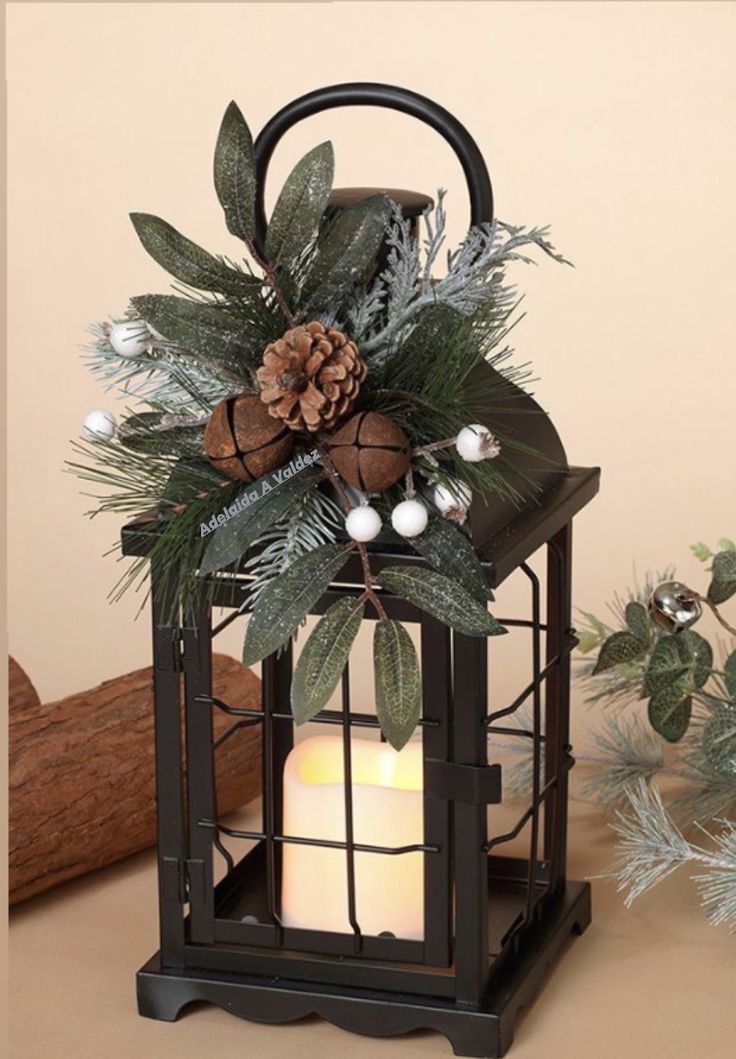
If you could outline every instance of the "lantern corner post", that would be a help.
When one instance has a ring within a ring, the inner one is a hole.
[[[485,802],[454,800],[453,855],[456,907],[463,910],[462,916],[456,916],[455,935],[455,993],[457,1005],[477,1008],[481,1002],[488,983],[490,959],[489,955],[487,825],[487,808]],[[486,639],[453,632],[453,762],[461,766],[482,767],[487,765],[487,739],[485,723],[487,714],[488,688],[488,660]]]
[[[162,967],[183,968],[185,939],[184,910],[186,899],[184,868],[188,852],[184,807],[184,778],[181,712],[182,629],[173,585],[157,562],[151,564],[151,614],[152,626],[156,812],[160,950],[158,958]]]
[[[568,815],[568,772],[572,762],[570,739],[570,708],[571,652],[575,642],[572,626],[572,522],[568,521],[547,543],[547,620],[546,659],[551,668],[547,678],[545,701],[545,753],[544,762],[545,784],[554,781],[554,796],[545,811],[544,852],[549,865],[550,890],[558,890],[564,887],[566,878]]]
[[[192,941],[211,944],[214,940],[214,886],[213,841],[217,833],[217,807],[214,763],[212,693],[212,656],[211,593],[208,584],[202,583],[185,611],[182,624],[182,667],[184,682],[187,779],[186,801],[187,807],[189,852],[185,874],[186,894],[189,904],[189,928]]]

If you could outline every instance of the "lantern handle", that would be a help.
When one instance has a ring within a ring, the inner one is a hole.
[[[347,83],[317,89],[292,101],[274,115],[259,134],[254,146],[256,166],[256,224],[255,243],[258,251],[263,257],[267,224],[264,206],[265,179],[270,161],[277,143],[290,128],[300,121],[325,110],[341,106],[372,105],[396,110],[410,115],[427,124],[441,135],[452,147],[464,170],[470,199],[470,225],[492,222],[493,216],[493,199],[491,181],[485,161],[476,143],[465,128],[449,111],[426,97],[407,89],[380,83]]]

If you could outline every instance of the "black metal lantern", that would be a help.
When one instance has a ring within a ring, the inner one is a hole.
[[[339,759],[331,790],[342,822],[339,838],[291,832],[285,824],[287,762],[296,742],[289,700],[291,649],[264,660],[262,709],[241,711],[212,696],[212,642],[236,618],[246,576],[211,575],[194,610],[171,623],[167,590],[154,563],[152,589],[157,771],[160,950],[138,973],[138,1011],[148,1017],[172,1021],[191,1001],[206,1000],[247,1019],[278,1023],[315,1013],[352,1031],[382,1037],[425,1026],[444,1033],[459,1056],[500,1056],[510,1047],[516,1010],[528,1003],[571,932],[582,932],[590,921],[589,885],[566,880],[567,774],[573,762],[569,740],[570,653],[576,641],[571,626],[571,520],[597,492],[599,471],[568,467],[558,435],[530,397],[521,395],[514,406],[514,425],[537,454],[518,470],[522,505],[471,509],[471,530],[491,589],[517,576],[529,584],[529,616],[502,621],[510,628],[526,629],[531,640],[530,670],[510,703],[489,705],[488,643],[452,631],[402,599],[380,592],[388,617],[419,625],[423,695],[420,784],[414,791],[420,831],[410,842],[365,840],[356,813],[358,732],[379,739],[378,721],[361,703],[344,671],[341,710],[323,710],[312,723],[339,736]],[[289,105],[270,121],[256,143],[261,227],[264,177],[274,146],[295,121],[336,105],[371,104],[392,107],[427,122],[447,139],[459,156],[469,185],[473,224],[492,219],[491,186],[481,153],[464,128],[442,108],[408,91],[379,85],[345,85],[311,93]],[[250,725],[261,730],[263,808],[260,828],[240,831],[219,820],[215,795],[218,746]],[[289,850],[310,849],[338,879],[344,905],[342,929],[325,929],[321,916],[296,924],[284,909],[284,882]],[[414,864],[419,930],[408,936],[382,925],[374,910],[367,928],[360,915],[372,864]],[[499,733],[531,742],[532,790],[513,828],[500,834],[493,808],[502,797],[501,764],[489,760],[489,736]],[[363,590],[359,559],[354,556],[313,611],[321,614],[337,599]],[[139,519],[123,530],[124,553],[145,556],[156,537],[156,520]],[[423,563],[408,547],[379,542],[370,546],[376,572],[395,561]],[[528,857],[505,856],[503,847],[526,829],[529,835]],[[232,715],[232,726],[213,743],[213,710]],[[527,560],[546,547],[546,590]],[[515,726],[508,719],[528,702],[532,724]],[[336,210],[360,193],[341,192],[332,202]],[[213,628],[214,607],[232,610]],[[421,209],[421,197],[403,203],[409,214]]]

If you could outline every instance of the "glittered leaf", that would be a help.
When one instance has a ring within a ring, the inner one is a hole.
[[[708,590],[708,597],[712,603],[718,605],[723,603],[730,599],[736,592],[736,581],[728,581],[730,582],[712,580]]]
[[[226,111],[220,128],[214,156],[214,181],[217,194],[224,211],[227,228],[233,235],[244,240],[252,238],[255,227],[255,202],[256,192],[255,165],[252,136],[243,115],[235,102],[231,102]]]
[[[461,584],[433,570],[410,566],[393,566],[380,572],[379,581],[383,588],[405,599],[465,635],[474,636],[500,635],[507,631]]]
[[[421,684],[419,664],[412,640],[399,621],[391,620],[381,620],[376,623],[373,643],[376,705],[376,711],[382,730],[391,746],[398,751],[405,745],[415,729],[421,715]]]
[[[651,726],[668,742],[678,742],[686,732],[689,724],[692,706],[692,700],[680,681],[660,689],[650,699],[648,709],[648,715]]]
[[[145,295],[132,298],[132,303],[143,319],[168,341],[192,352],[223,359],[227,362],[236,364],[250,353],[247,330],[241,320],[236,319],[221,307],[194,301],[186,298],[169,295]]]
[[[306,278],[302,299],[313,310],[328,305],[340,290],[350,289],[372,271],[376,256],[383,240],[392,211],[390,200],[386,196],[378,195],[362,201],[339,212],[327,228],[320,242],[315,259]]]
[[[724,664],[725,685],[736,706],[736,650],[729,655]]]
[[[277,485],[274,476],[279,472],[271,472],[255,482],[245,486],[236,498],[251,497],[251,503],[215,530],[209,540],[200,570],[202,576],[224,568],[238,561],[257,539],[283,515],[291,505],[315,485],[321,475],[320,469],[309,466]]]
[[[331,142],[326,142],[313,149],[299,161],[288,177],[275,205],[268,228],[266,240],[267,257],[270,263],[288,262],[298,259],[316,236],[331,190],[334,171],[334,154]]]
[[[713,650],[706,639],[691,629],[678,635],[677,639],[683,652],[683,657],[687,659],[693,684],[699,688],[705,684],[711,674],[713,665]]]
[[[681,679],[689,670],[689,652],[685,644],[680,642],[678,636],[664,636],[657,642],[644,675],[644,693],[649,696],[670,686]]]
[[[628,629],[637,640],[645,646],[649,645],[651,638],[651,623],[646,608],[639,602],[632,601],[627,604],[625,611],[625,618]]]
[[[297,725],[306,723],[324,708],[337,685],[347,662],[351,647],[360,627],[365,605],[353,597],[346,597],[333,604],[319,621],[306,642],[295,667],[291,687],[291,700],[292,712]]]
[[[729,776],[736,776],[736,710],[732,707],[721,707],[714,710],[703,727],[702,740],[703,750],[710,765],[719,773]]]
[[[647,648],[630,632],[615,632],[602,645],[593,671],[594,675],[621,664],[633,660],[642,656]]]
[[[130,217],[143,246],[154,259],[175,278],[197,289],[235,294],[241,294],[252,289],[261,280],[230,267],[198,246],[160,218],[144,213],[132,213]]]
[[[718,604],[725,602],[736,593],[736,551],[726,550],[716,554],[713,561],[712,570],[712,580],[708,590],[708,597],[713,603]]]
[[[464,533],[443,518],[430,518],[427,528],[421,535],[412,539],[412,546],[434,567],[441,573],[457,581],[480,603],[485,606],[490,594],[483,569],[472,545]]]
[[[317,547],[301,556],[278,577],[268,583],[259,596],[247,627],[243,650],[243,665],[251,665],[281,648],[295,631],[347,560],[350,551],[342,544],[328,544]]]

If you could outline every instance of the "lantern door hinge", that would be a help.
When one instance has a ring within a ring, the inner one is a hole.
[[[164,857],[161,862],[162,876],[162,896],[164,901],[171,901],[181,905],[188,903],[192,905],[201,905],[205,903],[205,865],[203,860],[190,859],[186,860],[170,857]]]
[[[425,791],[431,796],[445,800],[480,805],[495,804],[501,802],[501,768],[500,764],[486,765],[466,765],[441,760],[427,759],[425,773]]]
[[[190,671],[199,670],[199,642],[195,629],[170,626],[157,629],[155,657],[157,669],[166,671],[183,672],[185,668]]]

